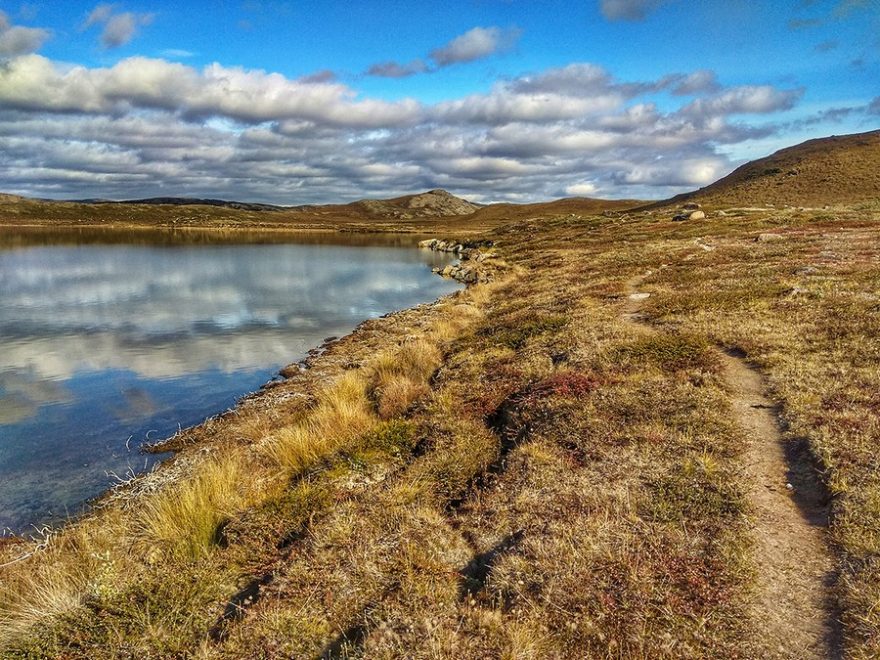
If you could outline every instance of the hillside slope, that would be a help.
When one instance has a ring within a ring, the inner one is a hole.
[[[743,165],[727,176],[697,191],[676,197],[669,201],[693,201],[716,206],[764,206],[768,205],[817,206],[840,204],[852,204],[880,198],[880,130],[864,133],[815,139],[776,152],[768,157],[755,160]]]
[[[446,217],[468,215],[478,210],[479,206],[441,189],[435,189],[423,193],[385,200],[361,200],[348,205],[352,210],[370,216],[407,219],[417,217]]]

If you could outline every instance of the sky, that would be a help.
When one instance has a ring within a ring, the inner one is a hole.
[[[880,129],[880,0],[452,0],[430,3],[401,0],[221,0],[211,1],[123,0],[113,3],[0,0],[0,192],[53,199],[130,199],[157,196],[209,197],[291,205],[392,197],[440,187],[476,202],[528,202],[573,196],[658,199],[709,184],[744,162],[811,138]]]

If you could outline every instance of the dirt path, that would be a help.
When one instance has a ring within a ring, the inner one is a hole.
[[[767,387],[761,374],[747,363],[744,355],[721,353],[724,379],[731,393],[732,413],[749,438],[744,457],[744,469],[749,477],[748,496],[752,507],[758,583],[753,605],[755,621],[766,641],[768,657],[807,659],[841,657],[840,630],[831,594],[834,577],[834,563],[825,538],[828,521],[827,497],[805,448],[796,442],[784,442],[776,405],[766,397]],[[624,318],[636,323],[644,323],[639,310],[647,296],[637,290],[643,278],[634,278],[627,283],[628,297],[623,312]]]

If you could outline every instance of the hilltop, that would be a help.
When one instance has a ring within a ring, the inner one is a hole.
[[[370,216],[376,216],[384,218],[393,218],[408,219],[416,217],[446,217],[467,215],[479,210],[479,206],[441,189],[437,189],[418,194],[405,196],[387,200],[361,200],[350,205],[353,210],[363,212]]]
[[[814,139],[776,152],[770,156],[746,163],[727,176],[704,188],[674,198],[669,202],[690,201],[717,206],[751,205],[756,206],[819,206],[839,204],[852,204],[880,198],[880,130],[863,133]]]

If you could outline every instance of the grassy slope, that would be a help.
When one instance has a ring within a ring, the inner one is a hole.
[[[880,198],[880,130],[870,132],[812,140],[779,151],[767,157],[747,163],[720,180],[694,193],[679,196],[676,200],[692,200],[716,207],[743,205],[752,206],[796,206],[821,207],[828,205],[867,202]]]
[[[739,346],[768,373],[794,436],[806,436],[822,462],[836,501],[833,534],[842,552],[840,590],[852,657],[872,657],[878,650],[878,487],[873,455],[878,426],[877,305],[877,208],[856,211],[756,214],[673,224],[662,216],[560,217],[520,223],[494,232],[505,258],[517,267],[509,280],[435,306],[370,323],[315,362],[315,367],[193,438],[207,453],[186,449],[166,472],[192,476],[154,487],[160,493],[127,497],[63,533],[32,559],[5,568],[3,604],[9,656],[108,657],[128,653],[146,656],[273,657],[330,655],[497,657],[751,657],[773,653],[771,643],[755,637],[747,603],[753,579],[746,506],[738,466],[742,435],[732,424],[711,343]],[[666,332],[652,335],[619,320],[625,281],[648,270],[649,314]],[[756,234],[769,231],[785,234],[782,241],[754,242]]]

